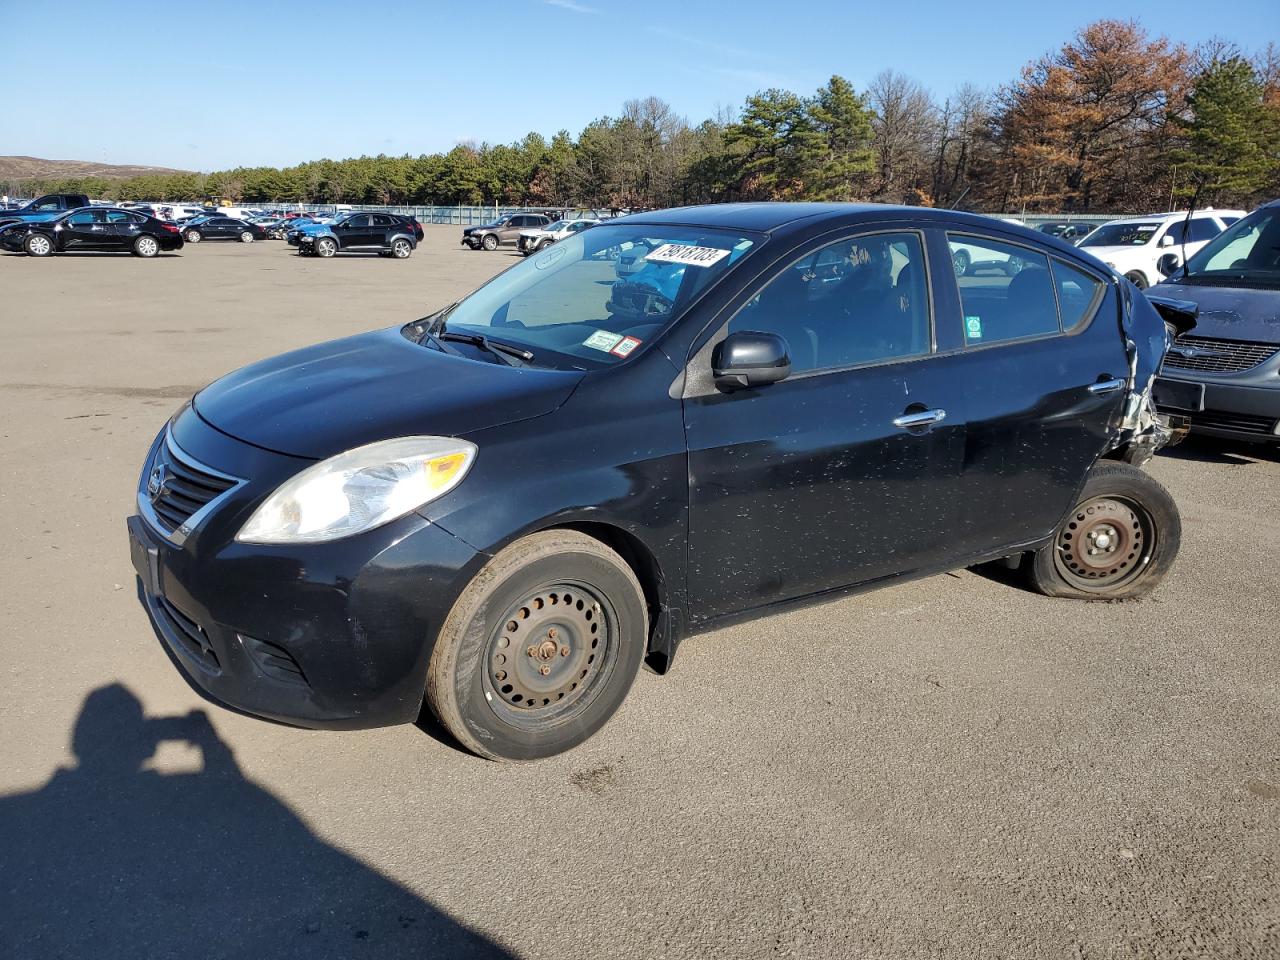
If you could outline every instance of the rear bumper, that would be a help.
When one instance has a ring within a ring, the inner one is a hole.
[[[1189,417],[1192,433],[1235,439],[1280,442],[1280,377],[1271,377],[1276,381],[1274,386],[1261,386],[1223,383],[1218,381],[1177,376],[1170,376],[1166,373],[1159,378],[1181,384],[1201,384],[1204,390],[1202,410],[1182,409],[1164,404],[1160,405],[1160,411]]]

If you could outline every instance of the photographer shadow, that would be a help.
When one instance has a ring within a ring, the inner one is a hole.
[[[200,709],[181,717],[147,718],[138,699],[125,687],[115,683],[88,694],[71,737],[78,765],[57,770],[43,788],[0,798],[0,845],[4,866],[0,889],[0,955],[12,957],[187,958],[511,957],[508,952],[466,928],[391,879],[317,838],[283,802],[245,777],[231,752]],[[180,741],[198,747],[204,767],[197,773],[166,774],[143,768],[161,742]]]

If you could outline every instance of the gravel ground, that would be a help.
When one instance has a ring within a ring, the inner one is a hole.
[[[0,954],[11,957],[939,957],[1280,957],[1280,452],[1193,441],[1157,459],[1150,470],[1173,491],[1184,515],[1183,555],[1161,589],[1144,603],[1088,605],[1037,597],[993,576],[965,570],[691,638],[667,677],[642,674],[620,714],[583,749],[531,766],[494,765],[458,752],[426,725],[348,734],[299,731],[236,716],[199,701],[163,656],[137,602],[124,529],[142,456],[162,421],[196,388],[237,365],[293,347],[423,316],[515,260],[457,247],[458,228],[433,228],[408,262],[369,257],[300,260],[279,243],[207,244],[149,262],[127,257],[0,258],[4,347],[0,352],[0,519],[10,583],[0,595],[5,634],[0,699]]]

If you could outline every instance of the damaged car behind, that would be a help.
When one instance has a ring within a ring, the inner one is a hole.
[[[461,301],[420,320],[263,360],[210,384],[174,415],[147,452],[128,533],[141,599],[169,657],[200,693],[241,712],[307,727],[356,728],[415,721],[425,704],[464,748],[496,760],[534,760],[575,747],[601,728],[623,701],[642,662],[665,672],[684,638],[720,625],[1000,558],[1047,595],[1100,601],[1142,597],[1156,587],[1178,554],[1181,521],[1169,493],[1139,467],[1171,434],[1154,409],[1151,389],[1171,336],[1194,322],[1175,304],[1163,316],[1131,284],[1067,242],[1016,225],[958,212],[867,205],[778,203],[696,207],[633,215],[569,237],[502,273]],[[1022,264],[1014,275],[955,275],[956,249]],[[625,272],[616,267],[625,250],[644,252]]]

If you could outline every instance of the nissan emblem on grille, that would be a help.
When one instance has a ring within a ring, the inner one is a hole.
[[[147,491],[150,497],[154,500],[158,498],[163,492],[166,479],[166,470],[164,464],[157,464],[152,470],[149,477],[147,485]]]

